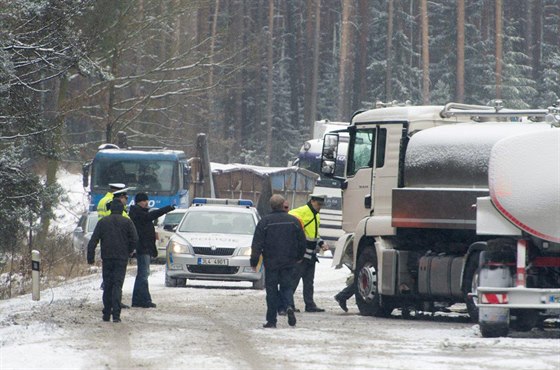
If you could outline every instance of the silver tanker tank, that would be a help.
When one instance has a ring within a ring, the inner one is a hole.
[[[477,123],[473,122],[445,125],[423,130],[414,134],[408,143],[402,176],[404,187],[393,189],[392,206],[392,226],[399,228],[427,228],[476,230],[476,198],[488,196],[488,167],[491,151],[495,143],[505,138],[550,129],[550,125],[542,123],[494,122]]]
[[[526,133],[550,129],[550,125],[543,123],[518,123],[514,122],[502,123],[476,123],[472,122],[446,125],[420,131],[412,136],[409,142],[405,158],[404,179],[404,187],[435,187],[488,188],[488,166],[491,150],[495,143],[504,138]]]

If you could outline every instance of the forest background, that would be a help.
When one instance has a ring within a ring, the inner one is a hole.
[[[8,252],[15,252],[34,236],[38,245],[60,244],[48,231],[53,208],[64,194],[55,182],[59,166],[90,160],[100,144],[117,141],[118,132],[126,132],[129,145],[163,146],[193,154],[197,133],[207,133],[212,162],[283,166],[294,157],[303,141],[310,138],[314,120],[350,121],[353,111],[375,107],[376,102],[409,101],[413,104],[442,104],[451,101],[486,105],[491,99],[502,99],[509,108],[542,108],[556,103],[560,96],[560,0],[271,0],[0,0],[0,257],[0,268],[6,264]]]

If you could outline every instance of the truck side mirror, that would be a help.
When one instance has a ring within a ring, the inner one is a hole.
[[[89,184],[88,177],[89,179],[89,171],[91,164],[91,162],[87,162],[83,164],[82,168],[83,182],[83,186],[84,188],[88,186]]]
[[[336,133],[329,133],[324,136],[323,142],[323,146],[321,154],[321,172],[324,176],[329,177],[333,177],[336,172],[336,162],[338,151],[339,135]]]
[[[191,168],[188,164],[184,163],[183,166],[183,188],[186,189],[188,188],[190,184]]]

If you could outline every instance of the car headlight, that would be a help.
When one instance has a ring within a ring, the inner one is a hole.
[[[250,248],[252,247],[243,247],[239,249],[238,256],[251,256],[252,249]]]
[[[170,240],[168,245],[168,249],[171,253],[184,254],[192,254],[190,247],[188,243],[180,242],[176,240]]]

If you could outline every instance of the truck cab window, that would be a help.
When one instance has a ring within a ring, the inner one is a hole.
[[[347,176],[352,176],[361,168],[373,168],[374,152],[374,147],[377,147],[375,159],[376,163],[376,168],[380,168],[384,166],[385,160],[385,151],[387,135],[387,129],[383,128],[375,129],[367,129],[357,130],[355,135],[351,141],[349,151],[349,161],[348,165]]]
[[[372,149],[375,136],[375,129],[369,129],[367,130],[358,130],[353,138],[351,139],[349,151],[349,161],[347,175],[352,177],[359,169],[371,167]]]

